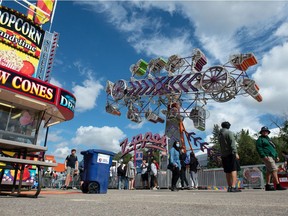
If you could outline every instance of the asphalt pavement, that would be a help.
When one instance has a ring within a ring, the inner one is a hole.
[[[209,216],[213,215],[226,216],[246,216],[288,215],[288,190],[284,191],[270,191],[246,189],[239,193],[229,193],[225,191],[205,190],[185,190],[176,192],[172,192],[167,189],[161,189],[156,191],[148,190],[123,190],[109,189],[106,194],[84,194],[79,190],[67,190],[67,191],[52,189],[46,189],[41,192],[38,198],[31,198],[4,196],[0,196],[0,215],[7,216],[14,215],[29,216],[33,215],[38,216],[46,215],[53,216],[74,216],[78,215],[85,216],[107,216],[131,216],[140,215],[154,216],[158,215]]]

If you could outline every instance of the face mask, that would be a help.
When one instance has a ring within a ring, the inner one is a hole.
[[[176,147],[180,147],[180,144],[178,143],[176,143]]]

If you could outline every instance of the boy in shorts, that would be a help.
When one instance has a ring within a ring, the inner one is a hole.
[[[273,191],[275,190],[274,186],[270,184],[271,180],[271,176],[273,176],[274,183],[276,183],[276,190],[286,190],[286,188],[283,188],[280,184],[278,178],[278,174],[277,176],[278,169],[275,162],[279,162],[279,158],[276,150],[275,145],[268,136],[270,132],[268,128],[269,127],[263,126],[260,131],[260,135],[256,142],[256,148],[259,155],[263,161],[265,165],[266,169],[266,181],[265,190],[268,191]]]

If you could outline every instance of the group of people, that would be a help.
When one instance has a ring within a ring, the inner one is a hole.
[[[133,162],[133,157],[130,157],[130,159],[126,166],[121,160],[120,163],[120,164],[117,169],[118,183],[118,188],[119,190],[123,189],[134,190],[134,184],[136,173],[136,169]]]
[[[222,122],[220,131],[218,139],[220,144],[221,156],[223,168],[226,175],[226,179],[228,186],[227,192],[241,192],[241,190],[236,187],[237,175],[237,171],[240,171],[240,166],[239,162],[240,158],[238,154],[235,139],[233,133],[229,130],[231,125],[228,121]],[[266,167],[266,180],[265,191],[286,190],[286,188],[282,187],[279,182],[278,175],[278,168],[276,164],[279,160],[275,145],[269,137],[270,131],[267,126],[263,126],[260,131],[260,135],[256,142],[256,148],[258,153]],[[273,177],[274,184],[271,184],[271,177]],[[276,187],[273,187],[275,183]]]
[[[144,158],[140,167],[141,169],[141,176],[142,188],[145,189],[151,188],[149,189],[155,190],[159,189],[157,177],[158,172],[159,168],[159,165],[155,159],[152,159],[150,164],[148,163],[147,162]],[[118,188],[119,190],[123,189],[134,190],[134,186],[136,173],[136,169],[133,162],[133,157],[130,157],[130,159],[126,166],[123,162],[121,162],[117,169],[118,183]],[[150,184],[149,181],[149,175],[150,177]]]
[[[197,189],[198,187],[198,171],[200,168],[199,162],[195,155],[193,151],[191,151],[189,157],[186,153],[185,148],[181,148],[180,145],[179,141],[175,141],[172,146],[169,153],[169,163],[168,168],[172,171],[171,190],[172,191],[176,191],[178,190],[177,183],[180,176],[181,184],[181,190],[182,188],[183,190],[186,183],[187,189]],[[186,177],[186,171],[187,166],[190,168],[191,186],[190,188],[189,185],[188,181]]]
[[[141,167],[141,176],[142,186],[143,190],[144,188],[148,189],[149,188],[153,190],[158,190],[159,188],[158,181],[158,177],[159,165],[155,158],[152,158],[150,164],[144,159],[143,160],[140,169]],[[149,181],[149,175],[150,177],[150,184]]]

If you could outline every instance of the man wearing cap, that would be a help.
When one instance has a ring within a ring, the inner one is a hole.
[[[229,129],[231,125],[230,123],[226,121],[227,122],[222,122],[221,127],[218,138],[220,145],[222,163],[226,176],[226,180],[228,185],[228,189],[227,192],[241,192],[241,190],[237,188],[236,189],[237,175],[237,171],[241,169],[240,168],[238,161],[239,160],[239,156],[237,152],[236,143],[234,135]]]
[[[259,155],[263,161],[266,167],[266,181],[265,190],[268,191],[273,191],[275,190],[274,186],[270,184],[271,180],[271,176],[273,176],[274,181],[276,184],[276,190],[286,190],[286,188],[283,188],[279,183],[277,172],[278,169],[276,165],[275,161],[278,162],[279,160],[275,145],[268,136],[270,132],[268,128],[269,127],[263,126],[260,131],[260,135],[256,142],[256,148]]]

